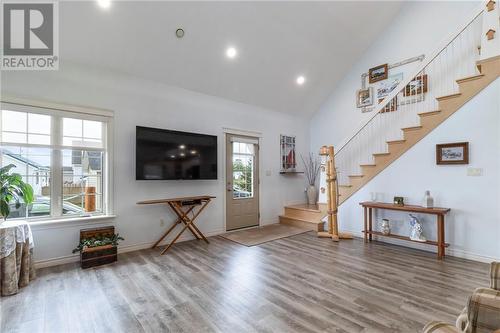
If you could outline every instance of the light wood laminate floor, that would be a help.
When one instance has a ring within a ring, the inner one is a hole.
[[[159,251],[146,250],[120,255],[117,264],[82,271],[76,264],[67,265],[38,270],[38,279],[15,296],[0,298],[0,332],[14,332],[232,332],[419,332],[427,320],[438,319],[452,322],[465,304],[467,297],[475,287],[488,285],[488,265],[449,257],[439,262],[434,254],[381,243],[365,244],[359,239],[335,243],[327,239],[318,239],[310,232],[248,248],[219,237],[210,238],[211,244],[193,241],[176,244],[165,256],[159,256]]]

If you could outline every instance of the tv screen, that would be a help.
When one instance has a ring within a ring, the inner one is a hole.
[[[136,180],[167,180],[190,179],[217,179],[217,136],[143,127],[136,126]]]

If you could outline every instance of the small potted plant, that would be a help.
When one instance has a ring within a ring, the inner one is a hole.
[[[115,234],[113,225],[108,227],[104,227],[87,229],[80,230],[80,241],[77,247],[73,251],[73,253],[80,252],[81,267],[86,268],[108,264],[117,261],[117,247],[120,240],[125,240],[119,234]]]
[[[10,170],[16,167],[14,164],[10,164],[0,169],[0,214],[4,221],[6,220],[10,213],[10,204],[15,203],[15,208],[19,209],[23,201],[26,206],[33,202],[34,196],[32,187],[23,181],[21,175],[17,173],[11,173]],[[0,218],[0,224],[2,221]]]
[[[306,160],[301,154],[301,158],[304,165],[305,173],[309,185],[306,190],[308,202],[309,205],[316,205],[317,201],[317,196],[316,181],[320,172],[321,164],[319,158],[314,155],[311,152]]]

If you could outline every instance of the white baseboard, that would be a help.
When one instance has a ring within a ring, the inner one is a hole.
[[[481,262],[487,263],[491,263],[493,261],[500,261],[500,258],[497,258],[473,253],[459,249],[453,248],[450,244],[450,247],[446,248],[446,255],[449,256],[465,259]],[[412,248],[429,252],[437,253],[437,247],[430,245],[424,244],[420,244],[397,239],[382,237],[377,237],[376,235],[372,235],[376,241],[391,244]],[[364,234],[361,232],[345,231],[351,233],[356,237],[360,238],[364,238]]]
[[[36,261],[34,265],[36,269],[55,266],[77,262],[80,260],[79,254],[47,259]],[[118,246],[118,254],[136,251],[151,248],[155,242],[144,242],[146,243],[141,243],[129,245]],[[221,230],[211,231],[203,234],[208,237],[215,236],[225,233],[225,231]],[[195,239],[192,235],[182,235],[177,242],[181,242]],[[164,243],[160,243],[159,247],[165,245]]]

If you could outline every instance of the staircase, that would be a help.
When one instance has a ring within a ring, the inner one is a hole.
[[[495,24],[498,31],[498,9],[494,12],[485,11],[485,5],[481,5],[463,27],[447,42],[423,62],[412,75],[408,76],[374,109],[373,114],[353,136],[337,147],[335,157],[339,182],[340,205],[341,204],[448,118],[482,90],[500,76],[500,47],[487,38],[483,32],[488,30],[490,24]],[[409,85],[415,78],[426,83],[427,87],[411,90]],[[387,111],[396,105],[395,110]],[[496,19],[491,20],[492,14]]]
[[[340,196],[339,201],[342,203],[403,154],[463,106],[467,102],[492,82],[500,76],[500,56],[476,63],[480,69],[480,74],[473,75],[455,80],[459,87],[458,92],[442,96],[436,97],[438,109],[417,113],[419,118],[419,124],[402,128],[402,138],[386,141],[386,151],[372,154],[372,163],[359,164],[359,173],[347,175],[348,181],[339,186],[339,190]]]
[[[499,32],[499,8],[492,11],[486,10],[486,2],[476,10],[461,28],[433,53],[424,59],[415,70],[404,78],[373,110],[370,117],[352,136],[336,147],[335,161],[339,188],[339,203],[341,204],[453,114],[486,87],[500,76],[500,42],[497,36],[489,40],[485,32],[491,29]],[[280,222],[309,228],[311,230],[322,231],[323,225],[321,218],[327,214],[323,204],[318,206],[296,205],[285,207],[285,214],[280,217]],[[415,79],[424,82],[423,87],[416,88],[409,83],[414,83]],[[324,202],[325,198],[320,195],[320,202]],[[326,183],[321,183],[319,187],[326,187]]]

